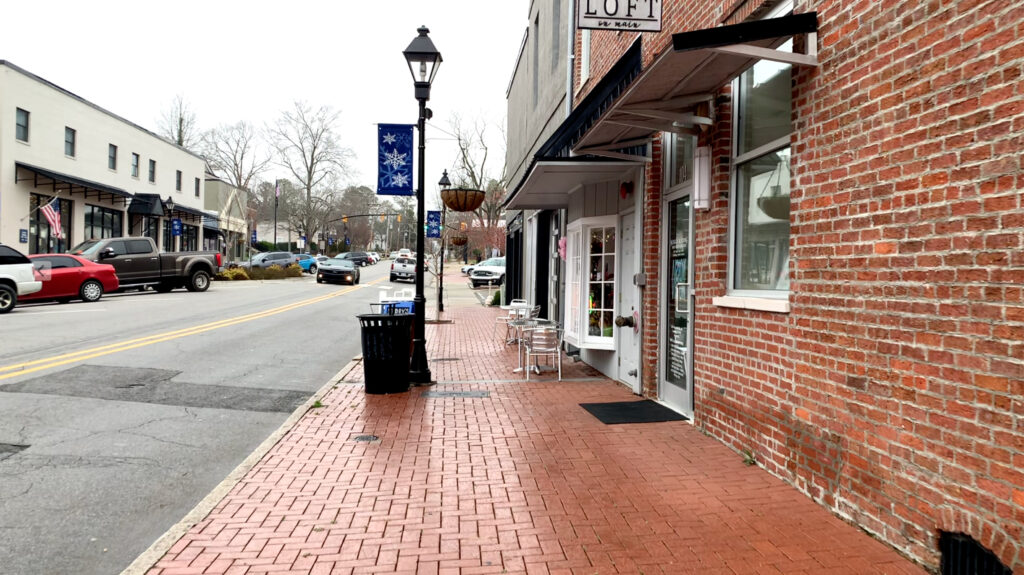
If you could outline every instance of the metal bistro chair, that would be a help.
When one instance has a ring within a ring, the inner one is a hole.
[[[506,315],[496,317],[494,327],[492,331],[492,337],[496,334],[497,326],[503,324],[505,325],[506,329],[505,339],[507,344],[510,340],[510,329],[508,322],[522,317],[520,314],[518,309],[508,309]],[[526,299],[513,299],[510,303],[510,305],[523,305],[527,304]]]
[[[540,374],[540,369],[535,360],[539,357],[554,357],[553,362],[557,362],[558,382],[562,380],[561,359],[561,346],[563,330],[555,325],[541,325],[527,329],[524,335],[526,380],[529,381],[531,371],[536,370],[536,374]],[[532,367],[530,357],[535,358]]]

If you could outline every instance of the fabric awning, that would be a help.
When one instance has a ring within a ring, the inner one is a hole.
[[[712,124],[712,101],[716,92],[758,61],[765,59],[798,65],[817,66],[816,46],[817,14],[813,12],[681,33],[673,35],[673,48],[660,55],[624,92],[574,145],[573,153],[622,157],[613,151],[645,141],[656,132],[695,133],[699,126]],[[777,50],[786,40],[801,34],[807,34],[807,54]]]
[[[506,209],[558,209],[567,207],[570,194],[587,184],[619,180],[628,175],[629,171],[644,164],[640,161],[618,160],[590,157],[538,159],[531,165],[526,176],[515,193],[505,204]]]
[[[184,214],[195,220],[202,221],[203,218],[207,216],[202,210],[181,205],[175,204],[171,212],[172,216]]]
[[[16,169],[27,171],[33,174],[31,178],[25,177],[19,177],[16,172],[16,183],[27,180],[32,179],[35,187],[43,186],[52,188],[55,193],[66,190],[70,194],[81,193],[88,199],[92,193],[99,199],[119,200],[126,203],[132,196],[129,192],[115,187],[64,174],[43,168],[19,162],[15,162]]]
[[[127,210],[129,214],[160,217],[164,215],[163,205],[159,194],[137,193],[132,199]]]

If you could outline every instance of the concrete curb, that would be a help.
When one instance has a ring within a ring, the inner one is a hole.
[[[306,413],[336,385],[340,383],[361,361],[362,355],[354,358],[300,406],[268,437],[219,484],[177,523],[170,528],[121,572],[121,575],[141,575],[152,569],[171,547],[187,533],[189,529],[205,518],[230,491],[299,421]]]

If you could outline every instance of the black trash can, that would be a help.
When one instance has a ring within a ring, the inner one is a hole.
[[[382,394],[406,392],[410,387],[409,374],[411,355],[413,316],[398,314],[366,314],[357,316],[360,321],[365,385],[365,392],[369,394]]]

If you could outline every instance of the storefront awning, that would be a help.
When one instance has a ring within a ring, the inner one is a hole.
[[[127,210],[129,214],[160,217],[164,215],[164,211],[161,199],[158,194],[138,193],[132,198]]]
[[[644,164],[639,161],[617,160],[589,157],[538,159],[530,167],[526,176],[516,191],[505,204],[506,209],[558,209],[567,207],[570,194],[587,184],[592,184],[607,181],[615,181],[628,177],[631,170]]]
[[[208,216],[201,210],[181,205],[175,204],[171,212],[172,217],[180,217],[183,215],[189,216],[189,219],[196,221],[202,221],[203,218]]]
[[[817,14],[813,12],[681,33],[673,35],[673,47],[657,58],[623,93],[573,146],[573,153],[622,158],[622,153],[611,152],[643,142],[656,132],[693,133],[713,122],[712,112],[715,93],[760,60],[771,60],[796,65],[817,66],[816,46]],[[776,49],[789,39],[805,33],[807,52],[803,54]]]
[[[15,162],[16,169],[31,172],[32,177],[21,177],[16,173],[16,182],[32,180],[34,187],[50,187],[54,193],[66,190],[69,194],[82,193],[86,198],[95,197],[100,200],[107,199],[113,201],[118,200],[125,203],[132,197],[130,193],[115,187],[60,173],[20,162]]]

